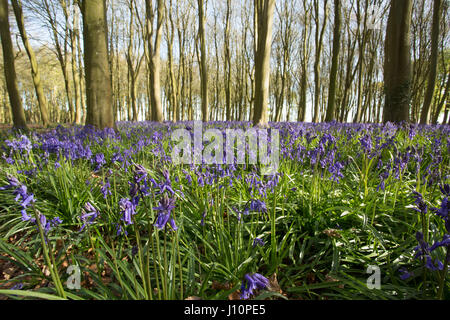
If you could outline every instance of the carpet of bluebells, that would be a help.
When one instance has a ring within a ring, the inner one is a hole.
[[[176,165],[171,162],[172,132],[179,127],[193,131],[192,122],[158,124],[149,122],[119,122],[117,130],[59,126],[53,129],[25,133],[4,131],[0,135],[0,297],[11,299],[37,298],[50,299],[386,299],[450,299],[448,272],[450,236],[449,207],[450,127],[403,124],[269,123],[280,132],[280,162],[277,174],[262,176],[260,167],[254,164]],[[252,125],[245,122],[209,122],[204,129],[248,128]],[[379,284],[371,271],[378,268]]]

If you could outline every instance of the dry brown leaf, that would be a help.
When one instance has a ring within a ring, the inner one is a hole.
[[[240,300],[240,291],[238,290],[228,295],[228,300]]]
[[[277,292],[281,294],[284,292],[281,289],[277,280],[277,276],[275,272],[273,275],[268,278],[269,282],[269,291],[276,292]]]
[[[232,286],[229,282],[221,283],[215,280],[214,280],[211,288],[214,290],[229,290],[233,287]]]
[[[335,229],[327,229],[323,231],[323,233],[330,237],[335,238],[340,238],[341,236],[339,232],[339,230]]]
[[[310,284],[315,283],[316,278],[314,273],[308,273],[307,276],[307,283]]]
[[[183,300],[201,300],[201,298],[197,296],[191,296],[189,297],[188,297],[185,299]]]
[[[336,279],[328,274],[327,274],[325,278],[326,282],[340,282],[338,281],[340,280]],[[344,289],[344,284],[340,284],[338,287],[342,289],[343,287]]]

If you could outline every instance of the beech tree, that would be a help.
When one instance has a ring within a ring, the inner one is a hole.
[[[384,83],[385,89],[385,102],[383,116],[383,122],[391,121],[392,122],[409,121],[409,117],[411,93],[412,69],[410,51],[410,32],[412,5],[412,0],[392,0],[388,20],[386,32],[385,43]]]
[[[111,74],[108,56],[106,9],[106,0],[80,0],[80,6],[83,18],[84,61],[85,65],[87,111],[86,124],[95,126],[101,129],[108,127],[115,127],[112,104],[112,97]]]
[[[4,71],[7,89],[11,106],[13,122],[13,127],[17,129],[27,129],[27,126],[24,111],[19,93],[14,61],[14,53],[11,39],[8,9],[8,0],[0,0],[0,34],[3,53]]]

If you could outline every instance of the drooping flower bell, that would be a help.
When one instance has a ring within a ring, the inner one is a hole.
[[[152,209],[158,211],[158,216],[155,225],[158,229],[162,229],[166,226],[167,222],[169,222],[174,231],[178,229],[173,218],[172,216],[171,218],[171,211],[175,208],[174,203],[175,205],[175,198],[169,198],[167,194],[166,192],[163,197],[159,202],[159,206]]]
[[[260,274],[259,273],[255,273],[253,274],[247,274],[243,277],[246,278],[242,281],[241,290],[241,296],[240,294],[241,299],[247,299],[256,292],[254,291],[257,290],[261,290],[266,288],[269,284],[269,280]]]

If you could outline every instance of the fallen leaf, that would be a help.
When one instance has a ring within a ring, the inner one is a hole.
[[[240,300],[240,291],[238,290],[228,295],[228,300]]]
[[[277,292],[281,294],[284,292],[281,289],[277,280],[277,276],[275,272],[273,275],[268,278],[269,282],[269,291],[276,292]]]

